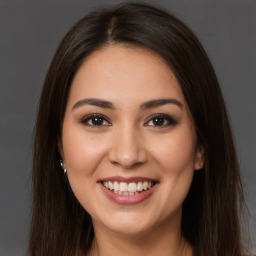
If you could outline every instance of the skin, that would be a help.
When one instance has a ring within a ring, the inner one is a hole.
[[[197,138],[187,105],[179,85],[173,73],[164,61],[156,54],[141,48],[114,44],[105,47],[91,54],[84,62],[76,74],[72,83],[63,124],[63,134],[59,146],[70,184],[75,195],[81,204],[91,216],[95,232],[95,237],[93,247],[91,251],[91,255],[141,255],[147,253],[147,255],[192,255],[192,249],[184,240],[181,233],[181,224],[182,204],[190,188],[194,171],[200,169],[204,164],[203,150],[197,143]],[[140,203],[128,205],[122,205],[112,201],[103,193],[98,181],[112,176],[131,177],[145,177],[158,181],[151,196]],[[111,102],[113,109],[89,104],[76,104],[82,99],[94,98]],[[146,102],[165,98],[177,100],[181,105],[171,103],[146,108],[140,108]],[[170,121],[160,116],[160,124],[152,116],[160,113],[171,117],[174,121]],[[87,117],[94,113],[104,115],[102,122],[96,123],[94,118]]]

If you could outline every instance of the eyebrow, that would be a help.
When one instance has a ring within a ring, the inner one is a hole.
[[[160,106],[168,104],[172,104],[176,105],[181,108],[183,108],[183,104],[179,101],[177,99],[171,98],[163,98],[165,99],[161,99],[151,100],[144,103],[140,106],[140,109],[144,110]]]
[[[97,106],[103,108],[111,109],[115,109],[114,105],[111,102],[99,99],[91,98],[87,99],[84,99],[80,100],[77,102],[75,104],[72,108],[72,110],[73,110],[79,107],[86,105],[90,105]]]
[[[78,100],[80,101],[76,102],[72,109],[73,110],[86,105],[91,105],[103,108],[112,109],[112,110],[116,109],[114,105],[111,102],[104,100],[93,98],[85,98],[87,99]],[[179,101],[177,99],[171,98],[163,98],[165,99],[160,99],[150,100],[141,104],[140,107],[140,109],[145,110],[152,108],[157,107],[168,104],[173,104],[181,108],[183,108],[183,104]]]

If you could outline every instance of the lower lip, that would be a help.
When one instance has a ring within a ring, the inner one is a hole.
[[[103,186],[103,185],[100,181],[99,184],[104,193],[108,198],[116,203],[126,205],[137,204],[142,202],[151,196],[156,186],[157,185],[155,185],[148,190],[143,191],[135,195],[121,195],[117,194]]]

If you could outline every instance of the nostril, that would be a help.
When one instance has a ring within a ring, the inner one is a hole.
[[[120,149],[116,148],[118,149],[112,149],[109,153],[109,159],[111,163],[115,165],[119,165],[126,169],[136,168],[141,165],[147,161],[147,156],[146,152],[142,149],[135,148],[134,150],[128,149],[130,148],[124,148]]]
[[[136,128],[130,124],[120,124],[119,129],[116,130],[115,136],[112,141],[112,146],[109,151],[109,158],[112,163],[116,165],[121,165],[123,168],[128,169],[134,168],[143,163],[147,161],[147,154],[143,144],[139,135]]]

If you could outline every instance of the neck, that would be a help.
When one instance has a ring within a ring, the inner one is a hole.
[[[155,255],[168,256],[192,256],[192,248],[185,240],[182,236],[180,228],[178,230],[170,228],[165,223],[163,226],[158,228],[158,231],[154,228],[150,231],[145,232],[145,234],[127,235],[120,234],[105,230],[105,232],[98,232],[95,229],[95,236],[92,248],[89,254],[91,256],[135,256],[144,255],[151,256]]]

